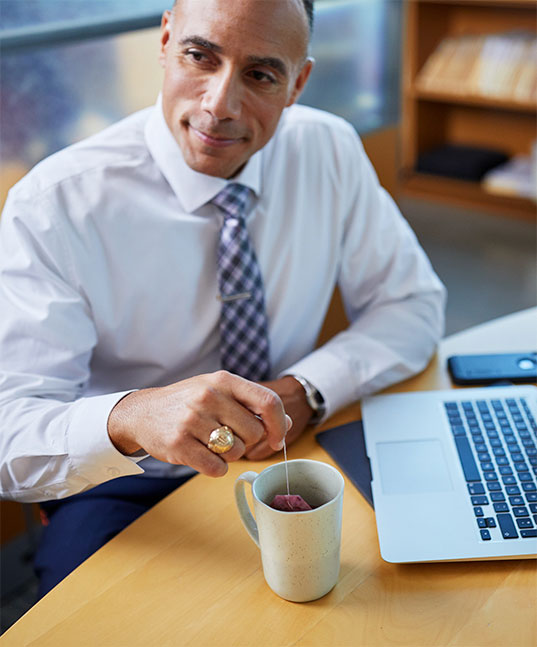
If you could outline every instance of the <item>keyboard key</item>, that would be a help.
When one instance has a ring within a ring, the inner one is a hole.
[[[484,513],[481,507],[474,507],[474,513],[476,517],[483,517],[484,515]]]
[[[492,528],[496,527],[496,522],[494,518],[493,517],[489,517],[485,519],[487,527]]]
[[[472,496],[471,499],[472,505],[476,506],[487,505],[489,504],[489,500],[488,500],[487,496]],[[524,503],[524,501],[521,502]]]
[[[513,507],[512,511],[516,518],[517,517],[522,517],[529,516],[529,512],[527,507],[526,506],[523,506],[519,507]]]
[[[529,506],[531,512],[533,513],[537,513],[537,503],[530,503]]]
[[[494,447],[502,447],[502,444],[499,438],[492,438],[490,441],[491,446]]]
[[[474,439],[474,444],[476,452],[480,453],[484,453],[487,452],[487,448],[486,444],[476,442],[475,437]]]
[[[455,425],[457,426],[452,426],[452,432],[454,436],[466,436],[466,433],[464,427],[460,425]]]
[[[524,529],[526,530],[521,530],[521,536],[524,538],[532,538],[537,537],[537,529]]]
[[[520,485],[522,485],[522,489],[526,492],[530,492],[535,491],[537,490],[537,485],[536,487],[535,483],[527,482],[525,482]]]
[[[481,462],[479,463],[489,462],[491,461],[491,457],[489,453],[487,452],[480,452],[482,453],[478,453],[478,460]]]
[[[491,500],[494,502],[498,502],[505,501],[505,497],[503,493],[504,492],[499,491],[497,492],[492,492],[490,495]],[[523,500],[522,505],[524,502]]]
[[[526,498],[528,502],[537,502],[537,492],[530,492],[526,493]]]
[[[510,496],[509,499],[511,506],[521,506],[525,504],[524,498],[521,496]]]
[[[509,465],[509,461],[507,457],[505,456],[498,456],[500,457],[496,457],[496,462],[498,466],[500,466]]]
[[[511,475],[505,475],[507,476],[503,476],[502,479],[505,485],[515,485],[517,482],[515,477]]]
[[[487,482],[487,487],[490,492],[501,491],[501,485],[498,481],[494,481],[492,482]]]
[[[486,541],[491,539],[490,531],[487,529],[481,529],[480,532],[482,540],[484,540]]]
[[[516,522],[519,528],[533,528],[533,524],[530,518],[525,517],[523,518],[518,518],[517,517]]]
[[[528,467],[525,462],[521,462],[523,463],[515,463],[515,465],[514,466],[517,472],[526,472],[528,471]]]
[[[495,512],[507,512],[509,511],[509,507],[507,503],[502,502],[498,502],[493,504]]]
[[[470,495],[474,495],[485,494],[485,490],[483,484],[479,482],[480,483],[468,483],[468,488]]]
[[[518,534],[510,514],[506,513],[507,514],[498,514],[497,517],[498,523],[500,527],[501,532],[504,539],[518,538]]]
[[[528,472],[520,472],[518,475],[520,481],[523,482],[532,482],[533,480],[533,475]]]
[[[519,495],[521,492],[520,493],[520,489],[518,486],[514,485],[515,486],[508,486],[506,487],[506,491],[509,496],[515,495]]]
[[[501,475],[511,475],[513,474],[512,470],[510,466],[501,466],[499,469]]]
[[[487,526],[487,522],[485,518],[477,518],[477,524],[479,528],[486,528]]]
[[[519,453],[516,452],[511,454],[511,457],[514,463],[520,463],[524,461],[524,456],[520,453]]]
[[[454,439],[466,480],[471,482],[476,481],[481,481],[481,477],[474,458],[470,444],[466,436],[455,436]]]
[[[505,456],[505,452],[503,448],[504,447],[493,447],[493,452],[494,456],[498,457],[499,456]]]
[[[494,467],[493,463],[489,462],[485,462],[481,463],[481,468],[484,472],[489,471],[494,471],[495,468]]]

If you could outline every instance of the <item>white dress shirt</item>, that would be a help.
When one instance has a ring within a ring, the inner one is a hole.
[[[190,170],[165,122],[159,101],[156,106],[135,114],[92,137],[44,160],[10,191],[0,228],[0,495],[28,502],[63,497],[121,475],[175,473],[188,468],[167,465],[149,457],[140,464],[116,450],[107,433],[107,417],[118,400],[131,390],[167,384],[219,368],[219,303],[217,299],[216,250],[223,214],[209,202],[227,182]],[[325,399],[327,416],[341,407],[424,368],[442,334],[445,291],[410,228],[387,193],[381,188],[353,127],[338,117],[300,105],[285,110],[273,139],[250,159],[236,180],[252,188],[258,201],[246,221],[264,279],[273,377],[288,373],[300,374],[316,386]],[[319,349],[315,346],[336,282],[340,287],[351,326]]]

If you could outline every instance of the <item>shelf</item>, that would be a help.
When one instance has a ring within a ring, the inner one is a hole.
[[[537,104],[530,102],[523,102],[498,98],[498,99],[485,96],[449,93],[443,93],[424,90],[415,88],[411,93],[415,99],[443,103],[450,103],[496,109],[525,112],[537,114]]]
[[[505,152],[509,157],[532,154],[532,145],[537,136],[537,106],[531,101],[520,101],[492,96],[468,93],[469,86],[451,86],[445,91],[444,86],[420,86],[420,76],[427,61],[445,39],[467,36],[484,36],[517,32],[537,35],[537,2],[533,0],[412,0],[406,3],[405,40],[403,52],[401,144],[401,192],[405,195],[526,219],[536,219],[537,207],[533,200],[491,193],[484,190],[480,184],[419,173],[415,171],[421,154],[448,145],[468,146]],[[427,88],[438,87],[439,91]]]
[[[486,192],[479,184],[465,181],[438,176],[424,174],[408,170],[402,170],[400,183],[401,191],[405,196],[434,200],[441,198],[443,202],[449,202],[455,205],[463,207],[493,211],[501,214],[524,219],[535,219],[537,215],[537,205],[530,199],[499,195]]]

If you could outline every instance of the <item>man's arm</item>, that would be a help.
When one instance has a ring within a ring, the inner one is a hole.
[[[46,209],[46,198],[39,205],[16,203],[10,198],[3,215],[0,236],[0,468],[0,497],[25,501],[38,501],[64,497],[87,489],[112,478],[141,472],[134,459],[126,456],[140,448],[160,459],[187,465],[214,476],[226,473],[228,461],[238,459],[248,446],[265,437],[273,452],[280,447],[288,425],[281,399],[267,388],[223,372],[192,378],[167,387],[84,397],[85,388],[90,376],[90,364],[97,337],[90,306],[69,273],[68,247],[60,227],[53,227],[43,211],[37,214],[29,210]],[[227,423],[236,433],[236,446],[224,457],[217,457],[206,446],[211,430]]]
[[[340,193],[347,198],[345,234],[341,244],[338,282],[350,324],[347,329],[285,370],[282,374],[297,374],[307,379],[322,395],[326,406],[325,418],[339,409],[363,397],[404,379],[422,370],[430,359],[444,330],[445,289],[432,268],[423,250],[393,200],[379,184],[375,173],[353,128],[347,125],[347,132],[337,142],[338,167],[340,171]],[[294,384],[294,393],[299,399],[304,415],[297,417],[289,439],[297,438],[307,425],[308,412],[304,391]],[[270,447],[262,444],[246,453],[248,457],[263,458],[271,454]],[[280,379],[271,384],[276,392],[285,394],[287,388]],[[325,145],[324,152],[330,154],[329,146]]]
[[[368,394],[379,391],[424,369],[444,331],[444,315],[446,292],[414,234],[390,196],[379,184],[377,177],[353,128],[349,126],[347,134],[339,143],[341,178],[341,193],[348,199],[344,236],[341,242],[340,265],[338,283],[350,324],[348,328],[284,371],[304,376],[322,393],[326,406],[326,416]]]

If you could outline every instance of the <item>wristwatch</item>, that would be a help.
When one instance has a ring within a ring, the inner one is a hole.
[[[313,415],[310,419],[308,424],[318,424],[324,416],[326,408],[323,396],[321,394],[308,380],[301,376],[296,374],[291,374],[291,376],[301,384],[305,391],[307,403],[313,411]]]

